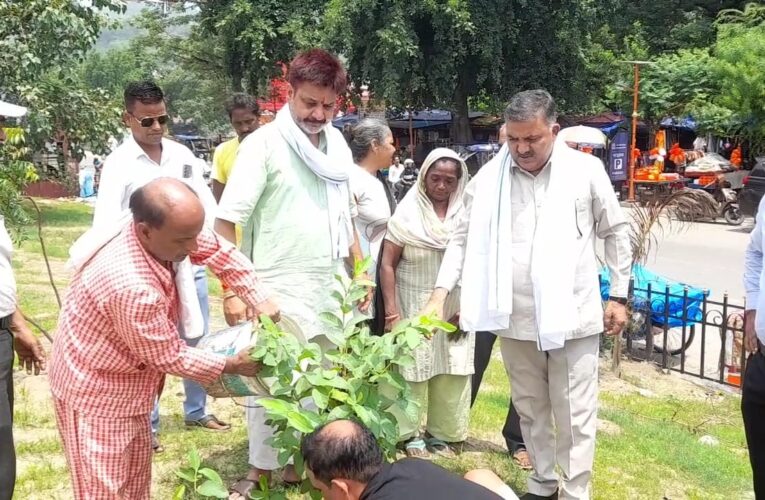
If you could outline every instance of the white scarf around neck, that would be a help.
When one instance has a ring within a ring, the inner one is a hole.
[[[475,189],[471,210],[462,277],[461,300],[461,326],[464,331],[495,331],[509,328],[513,307],[513,255],[511,187],[512,183],[512,160],[508,147],[504,145],[495,158],[482,167],[474,179]],[[568,146],[556,144],[549,164],[550,178],[544,205],[539,215],[533,242],[531,273],[538,333],[538,347],[542,352],[563,347],[567,335],[579,327],[578,309],[575,300],[574,291],[577,257],[573,251],[577,234],[575,201],[570,194],[570,188],[576,180],[576,158],[571,158]]]
[[[180,326],[184,338],[189,339],[200,338],[205,332],[205,324],[197,293],[193,265],[188,257],[181,262],[174,263],[175,277],[175,283],[179,298],[180,308]],[[124,209],[116,223],[103,224],[91,228],[78,238],[69,250],[70,257],[66,265],[67,268],[75,272],[79,272],[103,247],[131,225],[133,220],[132,213],[129,209]]]
[[[347,145],[341,133],[333,129],[330,123],[324,130],[328,148],[326,154],[312,144],[304,131],[294,122],[288,103],[276,115],[275,122],[281,135],[292,149],[315,174],[325,182],[326,187],[329,217],[329,225],[333,259],[343,258],[349,256],[349,247],[353,239],[353,228],[350,210],[350,193],[348,183],[350,168],[355,167]]]

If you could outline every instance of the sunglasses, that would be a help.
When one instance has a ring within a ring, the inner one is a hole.
[[[155,121],[161,125],[165,125],[168,121],[169,118],[167,114],[162,115],[154,117],[146,117],[138,119],[138,118],[131,114],[131,115],[143,128],[147,128],[152,127]]]

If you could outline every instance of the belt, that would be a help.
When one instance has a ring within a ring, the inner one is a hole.
[[[9,330],[10,328],[12,315],[8,315],[8,316],[1,318],[0,319],[0,330]]]

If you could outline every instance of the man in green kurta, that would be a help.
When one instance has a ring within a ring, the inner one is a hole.
[[[338,94],[344,92],[347,84],[345,70],[336,58],[323,50],[315,49],[298,55],[290,65],[288,79],[290,86],[288,103],[277,115],[274,121],[255,131],[241,143],[231,175],[221,198],[217,214],[216,231],[231,241],[235,240],[234,224],[244,226],[241,250],[251,258],[262,283],[266,285],[283,314],[297,322],[308,341],[323,332],[319,314],[336,307],[329,293],[335,286],[334,274],[345,272],[343,259],[360,259],[361,255],[352,222],[355,210],[348,186],[348,174],[354,165],[351,154],[341,133],[331,126]],[[254,399],[247,403],[250,473],[233,488],[245,498],[260,477],[278,468],[277,451],[264,442],[272,435],[272,429],[265,424],[265,412]],[[244,304],[229,291],[224,297],[224,310],[228,324],[236,324],[246,317]],[[283,473],[286,481],[298,480],[291,468]]]

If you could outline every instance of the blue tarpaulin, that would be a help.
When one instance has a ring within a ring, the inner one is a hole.
[[[672,127],[685,129],[695,131],[697,127],[697,123],[695,119],[691,116],[681,117],[683,118],[667,117],[660,122],[660,126],[666,128],[672,128]]]
[[[669,318],[667,324],[670,328],[686,326],[703,321],[702,303],[709,291],[667,279],[652,272],[639,265],[635,265],[633,269],[634,287],[634,310],[647,310],[649,302],[648,288],[651,288],[650,298],[651,320],[656,325],[664,326],[667,309],[665,303],[669,303],[668,312]],[[610,278],[608,269],[604,267],[601,271],[601,294],[604,301],[608,299],[610,286]],[[687,299],[684,294],[686,287],[688,288]],[[667,301],[667,292],[669,296]]]

